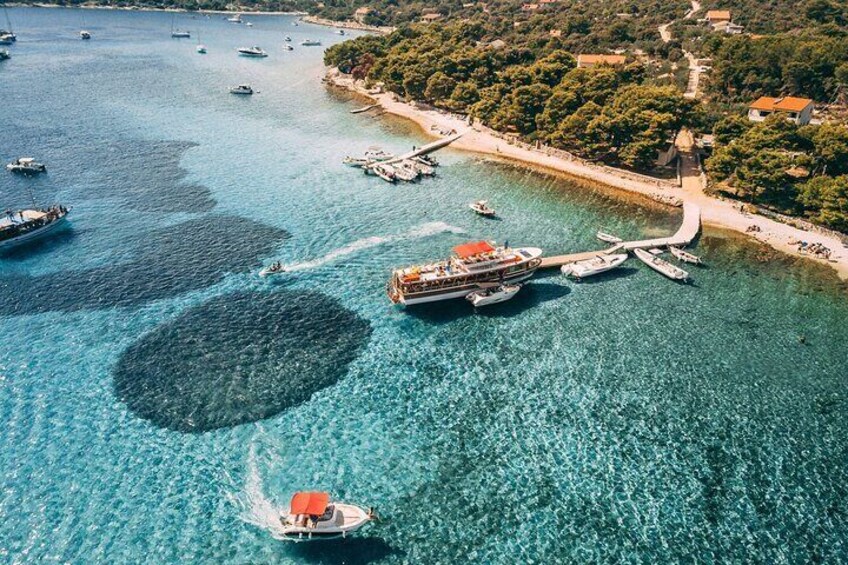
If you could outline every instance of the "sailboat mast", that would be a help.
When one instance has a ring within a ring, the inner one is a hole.
[[[13,33],[13,31],[7,8],[4,3],[4,6],[3,6],[5,18],[7,22],[8,30],[9,33]]]

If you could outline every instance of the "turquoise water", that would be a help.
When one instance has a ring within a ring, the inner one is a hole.
[[[721,232],[708,230],[697,245],[710,267],[695,270],[692,286],[677,286],[632,261],[614,276],[578,284],[542,273],[509,303],[476,314],[462,301],[405,312],[390,306],[383,289],[391,267],[445,256],[451,246],[476,237],[537,245],[552,253],[590,249],[598,226],[629,237],[675,230],[679,213],[447,150],[437,179],[393,187],[343,166],[340,159],[376,143],[396,152],[425,141],[409,124],[347,113],[363,103],[322,87],[321,49],[299,46],[307,36],[328,45],[343,39],[324,27],[292,26],[290,17],[251,17],[254,28],[180,15],[175,24],[199,34],[210,54],[195,54],[196,40],[171,40],[171,14],[85,11],[91,42],[77,40],[84,12],[56,9],[11,9],[18,42],[0,69],[0,156],[5,160],[30,154],[46,161],[50,174],[32,180],[0,175],[3,208],[58,201],[74,207],[70,231],[0,260],[0,562],[418,563],[495,562],[843,561],[848,553],[848,332],[845,290],[829,273],[778,256]],[[288,544],[275,539],[275,516],[298,489],[327,489],[337,498],[377,508],[382,520],[352,539],[318,544]],[[490,199],[503,218],[492,222],[471,215],[465,204],[476,197]],[[259,266],[276,258],[292,266],[292,273],[272,282],[255,276]],[[257,43],[270,52],[266,60],[238,59],[234,48]],[[260,93],[250,98],[230,96],[227,87],[249,81]],[[286,33],[294,40],[295,52],[281,50]]]

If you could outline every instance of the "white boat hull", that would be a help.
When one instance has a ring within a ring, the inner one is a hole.
[[[470,294],[479,291],[481,287],[480,284],[475,284],[468,287],[464,287],[453,291],[447,291],[443,293],[426,296],[416,297],[407,297],[403,296],[399,299],[399,303],[409,306],[428,303],[467,297]],[[523,282],[531,278],[534,274],[536,269],[532,269],[512,278],[508,277],[504,279],[504,284],[514,284]]]
[[[515,296],[521,288],[520,285],[515,285],[499,289],[490,294],[483,292],[474,292],[465,297],[472,303],[475,308],[498,304],[509,300]]]
[[[561,266],[561,272],[566,275],[580,279],[604,273],[614,269],[624,263],[627,258],[627,254],[621,254],[609,256],[599,256],[598,258],[581,261]],[[603,262],[598,261],[600,258]]]
[[[689,274],[684,270],[677,267],[666,261],[654,256],[648,252],[641,249],[635,249],[634,252],[638,258],[650,268],[670,279],[678,281],[685,282],[689,280]]]
[[[302,526],[283,524],[281,532],[285,539],[296,542],[305,541],[313,541],[345,537],[361,528],[371,520],[371,516],[363,509],[355,505],[335,503],[336,511],[341,513],[343,519],[341,524],[335,523],[327,525],[320,524],[316,527]]]

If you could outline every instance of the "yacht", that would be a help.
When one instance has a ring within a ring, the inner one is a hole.
[[[634,252],[639,259],[644,262],[647,266],[656,271],[673,280],[681,281],[685,282],[689,280],[689,276],[688,272],[649,252],[642,249],[635,249]]]
[[[237,50],[240,55],[248,57],[266,57],[269,55],[263,50],[257,46],[251,47],[241,47]]]
[[[180,29],[176,29],[171,32],[171,37],[174,38],[190,38],[191,36],[190,32],[186,30],[187,31],[178,30]]]
[[[7,249],[43,236],[54,231],[65,223],[67,215],[71,210],[61,205],[57,205],[49,208],[36,208],[26,209],[14,212],[6,212],[5,216],[0,217],[0,249]]]
[[[206,46],[202,44],[198,44],[196,47],[196,52],[200,54],[206,54],[207,50]]]
[[[670,246],[669,249],[670,253],[679,260],[687,263],[699,265],[703,264],[702,260],[699,257],[687,252],[680,248],[674,246]]]
[[[515,284],[513,285],[494,285],[490,288],[473,292],[465,297],[476,308],[504,302],[514,297],[521,288],[522,284]]]
[[[302,47],[303,46],[319,46],[321,45],[321,41],[317,40],[307,39],[301,42]]]
[[[33,174],[44,172],[46,172],[46,167],[44,164],[36,162],[33,158],[23,157],[16,160],[6,165],[7,170],[14,173]]]
[[[288,512],[281,514],[280,519],[282,527],[282,534],[286,539],[294,541],[307,541],[345,537],[362,527],[373,518],[373,512],[365,510],[355,505],[330,501],[329,494],[325,492],[298,492],[293,495]]]
[[[91,34],[89,31],[85,30],[81,30],[79,33],[81,39],[83,40],[87,40],[91,39]]]
[[[599,230],[596,234],[596,238],[607,243],[616,244],[624,242],[622,239],[616,236]]]
[[[246,84],[242,84],[231,88],[230,91],[231,94],[246,95],[250,95],[254,94],[254,91],[250,85]]]
[[[241,15],[242,14],[238,13],[233,16],[229,18],[226,18],[226,21],[239,24],[242,23]]]
[[[496,215],[496,211],[492,208],[488,206],[487,200],[478,200],[468,205],[476,214],[488,217],[493,217]]]
[[[529,279],[540,265],[542,250],[534,247],[512,248],[505,246],[497,247],[486,240],[455,246],[451,258],[433,263],[408,267],[393,271],[387,287],[388,297],[396,304],[411,305],[463,297],[477,291],[489,288],[491,284],[510,285]]]
[[[604,254],[600,254],[593,258],[566,264],[561,267],[561,272],[567,276],[572,276],[578,280],[612,270],[624,263],[628,257],[625,252],[624,254],[614,254],[610,255]]]

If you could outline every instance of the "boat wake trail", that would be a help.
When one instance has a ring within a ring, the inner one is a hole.
[[[275,538],[284,540],[280,518],[280,512],[286,509],[276,507],[272,501],[266,497],[262,489],[262,480],[258,469],[255,446],[251,444],[248,457],[248,466],[246,483],[243,492],[230,497],[239,510],[239,518],[246,522],[267,531]]]
[[[405,240],[416,239],[444,233],[452,233],[457,234],[466,233],[462,229],[443,222],[428,222],[415,227],[404,233],[392,236],[374,236],[360,239],[330,252],[322,257],[313,260],[296,263],[284,266],[287,272],[303,271],[319,267],[345,256],[386,243]]]

